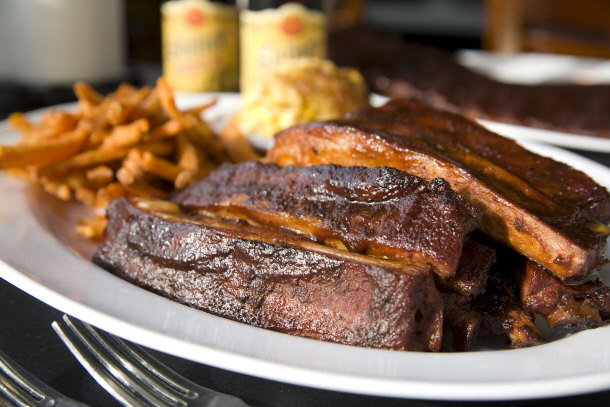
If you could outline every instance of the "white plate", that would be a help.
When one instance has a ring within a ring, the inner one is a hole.
[[[528,127],[479,119],[478,122],[488,129],[509,138],[517,140],[530,140],[552,145],[579,150],[604,153],[610,153],[610,139],[601,138],[589,136],[572,134]]]
[[[77,205],[60,202],[17,180],[0,174],[0,276],[30,294],[58,309],[137,343],[184,358],[237,372],[274,380],[318,388],[364,394],[426,399],[467,400],[520,399],[568,395],[610,389],[610,326],[589,330],[551,343],[527,349],[438,354],[374,350],[321,342],[252,327],[210,315],[173,302],[132,285],[92,264],[88,259],[94,249],[92,244],[75,235],[72,226],[83,210]],[[606,187],[610,187],[610,169],[568,152],[547,146],[524,143],[529,148],[583,170]],[[0,128],[0,143],[14,142],[15,136],[5,126]],[[221,96],[218,109],[207,114],[225,118],[227,112],[220,108],[231,101]],[[199,98],[179,100],[181,105],[200,102]]]
[[[606,153],[610,153],[610,139],[601,138],[583,135],[579,135],[530,127],[504,123],[488,120],[478,119],[477,122],[491,131],[495,132],[509,138],[517,140],[534,141],[557,146],[579,150]],[[374,95],[370,98],[372,106],[381,106],[389,100],[386,96]]]
[[[470,50],[464,49],[456,52],[456,59],[458,63],[472,70],[501,82],[517,84],[533,85],[547,83],[567,83],[584,85],[601,84],[610,84],[610,59],[577,56],[571,55],[534,52],[522,52],[513,54],[478,50]]]

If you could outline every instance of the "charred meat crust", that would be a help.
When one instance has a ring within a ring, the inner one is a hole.
[[[473,298],[456,293],[442,293],[444,306],[443,350],[455,352],[468,351],[473,345],[479,335],[479,329],[481,318],[481,312],[473,307]]]
[[[172,200],[178,204],[196,212],[245,220],[252,223],[298,232],[320,243],[343,248],[349,251],[418,264],[425,268],[430,268],[442,278],[454,276],[464,241],[480,221],[480,211],[457,193],[442,179],[426,181],[393,168],[344,167],[332,164],[307,167],[281,166],[253,161],[235,165],[225,165],[191,187],[179,192]]]
[[[496,260],[496,253],[494,249],[485,245],[472,240],[467,240],[464,245],[458,265],[456,275],[443,280],[437,279],[437,286],[443,290],[457,293],[463,296],[477,296],[483,293],[487,284],[488,274],[489,270]]]
[[[515,348],[534,346],[545,342],[544,337],[534,323],[534,314],[524,310],[518,296],[514,280],[504,275],[496,269],[489,273],[487,290],[484,294],[476,298],[472,305],[474,309],[480,312],[479,337],[493,336],[503,334],[507,335],[510,345]]]
[[[593,232],[589,225],[610,220],[610,196],[607,190],[582,173],[566,165],[528,151],[512,141],[488,131],[475,123],[457,115],[432,108],[418,100],[394,100],[382,107],[363,109],[341,120],[295,126],[277,134],[274,146],[268,151],[267,159],[280,165],[310,165],[324,163],[335,163],[343,165],[390,166],[426,179],[443,178],[457,191],[483,211],[483,217],[479,229],[551,270],[560,279],[573,280],[585,277],[597,263],[606,245],[605,234]]]
[[[400,350],[439,351],[442,338],[442,299],[429,272],[398,263],[332,249],[280,231],[199,217],[187,217],[176,207],[166,211],[167,203],[157,207],[154,201],[136,200],[131,203],[121,197],[108,207],[108,223],[103,240],[94,256],[94,262],[135,284],[179,302],[217,315],[256,326],[310,338],[359,346]]]

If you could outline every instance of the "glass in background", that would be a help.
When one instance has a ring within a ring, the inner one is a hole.
[[[29,0],[0,1],[0,79],[17,84],[37,87],[70,86],[78,80],[96,84],[105,83],[122,79],[127,72],[126,53],[126,33],[124,11],[124,0],[59,0],[51,1]]]
[[[327,46],[327,8],[330,2],[321,0],[284,1],[278,0],[251,0],[237,1],[240,8],[240,85],[242,92],[246,92],[255,83],[262,80],[280,63],[286,60],[307,57],[325,58]]]
[[[172,88],[180,91],[203,92],[234,91],[238,88],[238,28],[237,11],[233,1],[187,0],[173,0],[162,3],[162,25],[161,30],[162,38],[163,73]]]

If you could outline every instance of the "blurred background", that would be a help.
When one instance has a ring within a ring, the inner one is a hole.
[[[74,100],[71,85],[75,80],[86,80],[102,92],[112,91],[120,81],[126,81],[139,85],[152,84],[161,73],[161,0],[1,0],[0,5],[0,119],[17,110],[23,111]],[[610,58],[610,0],[371,0],[344,0],[360,6],[358,18],[331,28],[346,29],[345,25],[357,26],[369,32],[380,33],[387,37],[418,42],[449,50],[491,50],[504,53],[528,51],[569,54],[600,58]],[[330,37],[332,53],[333,33],[331,29]],[[357,50],[360,43],[349,44]]]

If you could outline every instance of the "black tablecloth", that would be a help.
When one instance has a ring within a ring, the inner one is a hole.
[[[85,371],[72,356],[51,328],[51,322],[60,318],[62,313],[48,306],[1,279],[0,280],[0,347],[3,351],[29,371],[56,389],[73,398],[94,406],[119,406]],[[482,403],[462,402],[443,402],[393,399],[364,396],[319,390],[270,381],[234,373],[178,358],[150,350],[156,357],[192,380],[205,386],[241,397],[255,407],[319,406],[338,407],[344,406],[357,407],[362,406],[407,407],[442,406],[446,407],[467,406],[481,407],[488,406],[512,406],[516,407],[535,406],[545,407],[610,406],[610,392],[605,392],[565,398],[526,401]]]
[[[94,406],[119,406],[99,385],[97,385],[72,356],[50,327],[51,322],[61,317],[61,313],[0,278],[0,349],[32,373],[53,387],[71,397]],[[610,391],[564,398],[526,401],[485,403],[481,402],[445,402],[391,399],[325,391],[270,381],[238,374],[152,351],[155,356],[195,382],[214,389],[236,395],[244,399],[253,406],[348,406],[352,407],[363,406],[501,406],[610,406]],[[610,154],[577,152],[587,157],[610,167]],[[14,99],[6,97],[0,100],[11,106],[10,110],[18,110]],[[2,111],[0,102],[0,120],[8,113]],[[64,101],[54,99],[53,103]]]

